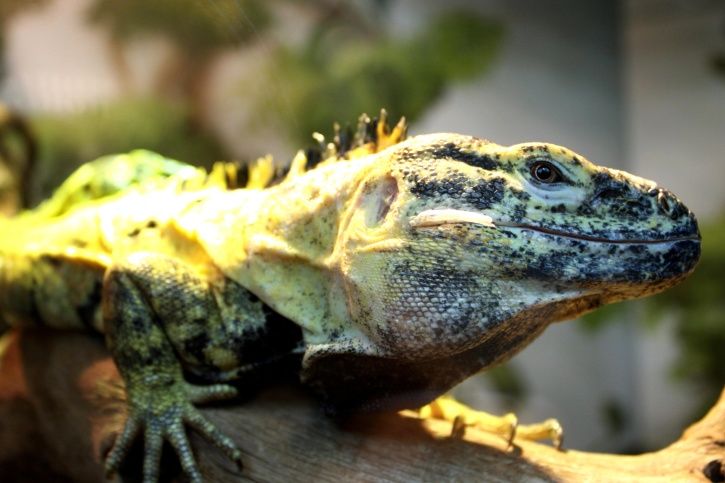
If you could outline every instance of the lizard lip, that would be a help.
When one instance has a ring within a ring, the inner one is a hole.
[[[695,235],[669,238],[649,239],[614,239],[566,232],[529,225],[515,224],[495,224],[492,217],[478,212],[443,208],[426,210],[410,218],[409,223],[410,227],[415,229],[466,223],[476,224],[492,228],[502,227],[533,231],[544,234],[588,242],[619,244],[648,244],[667,243],[683,241],[689,241],[700,242],[700,235]]]
[[[503,226],[511,228],[517,228],[523,230],[528,230],[550,235],[555,236],[588,242],[615,244],[649,244],[670,243],[684,241],[689,241],[700,242],[700,237],[695,235],[691,236],[676,237],[670,238],[648,239],[644,238],[640,239],[633,238],[625,239],[616,239],[576,234],[527,225],[504,225],[502,224],[497,226]]]

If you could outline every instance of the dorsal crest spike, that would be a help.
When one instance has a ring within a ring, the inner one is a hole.
[[[287,181],[295,178],[306,171],[318,166],[357,159],[376,153],[405,140],[407,135],[407,124],[403,116],[392,129],[388,123],[388,112],[383,108],[378,117],[372,118],[366,114],[360,115],[355,132],[349,125],[344,128],[338,123],[333,124],[334,133],[332,140],[328,142],[323,134],[316,132],[312,134],[315,144],[310,148],[298,151],[290,165],[289,170],[283,181]],[[259,159],[255,165],[250,165],[250,182],[252,182],[252,171],[260,169]],[[272,176],[265,186],[274,180],[274,169],[270,166]],[[256,180],[253,186],[259,186]]]
[[[273,157],[270,155],[259,158],[255,161],[249,164],[248,171],[249,172],[247,185],[246,186],[247,189],[263,189],[268,186],[275,176],[275,169]]]
[[[304,150],[299,150],[291,162],[289,170],[286,175],[284,181],[287,181],[296,177],[305,172],[307,167],[308,159]]]

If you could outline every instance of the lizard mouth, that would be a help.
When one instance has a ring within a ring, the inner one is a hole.
[[[653,244],[670,243],[684,241],[694,241],[699,242],[700,238],[696,236],[686,237],[661,238],[657,239],[640,239],[634,238],[622,239],[618,239],[598,237],[559,231],[544,228],[525,225],[498,225],[514,228],[533,231],[545,234],[566,238],[588,242],[614,244]]]
[[[571,233],[529,225],[517,224],[494,224],[493,218],[482,213],[451,209],[430,209],[409,218],[409,226],[415,229],[466,223],[476,224],[492,228],[505,227],[531,231],[549,235],[588,242],[616,244],[650,244],[667,243],[683,241],[700,241],[700,237],[696,235],[672,238],[650,239],[615,239]]]

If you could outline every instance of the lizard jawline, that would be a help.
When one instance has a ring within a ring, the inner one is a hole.
[[[611,239],[571,233],[548,229],[529,225],[511,224],[494,224],[493,218],[482,213],[460,210],[443,208],[424,211],[408,219],[410,227],[415,229],[466,223],[477,224],[491,228],[504,227],[532,231],[548,235],[596,243],[627,244],[653,244],[683,241],[699,241],[698,237],[687,237],[652,239]]]
[[[500,224],[499,227],[506,227],[532,231],[548,235],[577,240],[592,243],[621,244],[650,244],[671,243],[683,241],[692,241],[699,242],[699,238],[695,237],[662,238],[658,239],[616,239],[604,238],[565,232],[527,225],[506,225]]]

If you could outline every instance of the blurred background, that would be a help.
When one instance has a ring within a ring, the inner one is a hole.
[[[333,121],[353,125],[360,113],[376,114],[384,106],[393,118],[407,116],[412,134],[449,131],[479,136],[501,144],[546,141],[567,146],[598,164],[624,169],[659,182],[685,201],[701,220],[704,238],[703,259],[696,274],[676,289],[644,301],[619,304],[572,323],[557,324],[504,367],[468,381],[456,390],[457,396],[473,406],[493,412],[515,411],[524,423],[556,416],[565,428],[567,448],[622,453],[657,449],[678,438],[681,431],[711,406],[725,382],[725,242],[725,159],[725,0],[623,0],[619,1],[541,0],[137,0],[1,0],[0,5],[0,101],[24,117],[38,149],[35,166],[24,180],[22,143],[0,132],[0,156],[7,158],[0,170],[0,202],[5,213],[21,209],[24,190],[31,205],[49,194],[76,166],[105,154],[144,147],[183,161],[207,166],[217,159],[246,161],[271,152],[281,164],[291,158],[296,149],[311,144],[311,132],[331,134]]]

